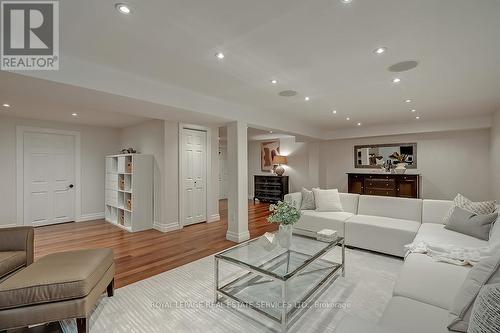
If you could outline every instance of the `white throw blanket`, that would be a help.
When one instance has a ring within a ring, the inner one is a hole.
[[[474,265],[483,258],[491,255],[491,251],[489,247],[478,247],[474,248],[472,247],[466,248],[453,245],[444,244],[436,244],[424,242],[415,242],[404,246],[407,251],[406,256],[412,253],[417,253],[426,254],[435,260],[445,262],[456,265]]]

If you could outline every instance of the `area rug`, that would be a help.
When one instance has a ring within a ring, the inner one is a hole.
[[[213,255],[178,268],[116,290],[115,296],[111,298],[103,297],[91,316],[90,325],[90,333],[118,332],[137,333],[201,332],[205,333],[262,332],[277,332],[279,327],[267,318],[255,314],[247,309],[234,309],[221,304],[213,305],[214,294],[213,289]],[[334,332],[335,328],[344,316],[349,315],[375,323],[381,316],[390,298],[394,284],[403,263],[401,259],[359,250],[346,249],[346,277],[340,277],[316,299],[314,305],[307,309],[288,331],[293,332]],[[76,324],[73,319],[61,323],[65,333],[77,333]],[[340,247],[329,253],[325,258],[331,260],[340,260]],[[234,268],[226,265],[221,268],[221,274],[226,276],[234,273]]]

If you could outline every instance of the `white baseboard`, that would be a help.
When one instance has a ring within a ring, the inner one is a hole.
[[[207,223],[210,223],[220,221],[220,214],[213,214],[209,216],[207,220]]]
[[[179,223],[180,222],[174,222],[167,224],[163,224],[157,221],[155,221],[153,225],[153,228],[161,232],[165,232],[164,233],[173,231],[177,230],[182,229],[182,228]]]
[[[253,195],[249,195],[248,198],[248,200],[254,200],[254,196]]]
[[[11,223],[13,224],[8,224],[0,225],[0,228],[8,228],[15,227],[19,226],[15,223]]]
[[[105,213],[103,212],[99,213],[85,214],[82,214],[78,219],[77,217],[76,222],[82,222],[96,220],[105,218]]]
[[[239,243],[243,242],[250,239],[250,235],[248,230],[242,233],[235,233],[228,230],[226,234],[226,239],[227,239],[234,242]]]

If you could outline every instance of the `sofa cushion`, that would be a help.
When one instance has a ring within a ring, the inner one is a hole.
[[[449,326],[450,329],[462,332],[467,332],[469,320],[471,315],[473,304],[481,288],[486,284],[493,284],[500,283],[500,251],[490,256],[483,259],[471,269],[464,282],[459,290],[451,307],[450,312],[453,316]]]
[[[316,209],[314,193],[315,192],[302,188],[301,193],[301,202],[300,209],[303,210],[314,210]]]
[[[414,241],[415,243],[419,242],[423,242],[442,245],[454,245],[458,247],[488,247],[488,241],[478,239],[464,234],[449,230],[447,230],[443,224],[425,223],[421,225],[421,226]]]
[[[397,198],[393,197],[369,196],[363,195],[359,197],[358,214],[363,215],[369,215],[416,221],[421,222],[422,212],[422,200],[418,199]]]
[[[489,245],[493,252],[500,251],[500,216],[499,216],[492,226],[489,239]],[[497,208],[496,212],[500,214],[500,208]]]
[[[358,206],[360,194],[348,193],[339,193],[340,198],[341,202],[344,212],[348,212],[353,214],[357,214],[358,212]]]
[[[408,220],[376,216],[356,215],[346,220],[346,239],[348,245],[361,248],[403,257],[405,253],[404,246],[412,242],[420,226],[420,222]]]
[[[432,200],[424,199],[422,206],[422,223],[430,223],[443,224],[445,218],[451,209],[454,205],[453,201],[447,200]]]
[[[461,208],[459,207],[455,207],[445,226],[446,229],[454,231],[484,240],[489,240],[490,231],[493,222],[495,222],[498,216],[498,213],[486,214],[477,214]]]
[[[0,309],[14,308],[29,305],[80,298],[87,296],[113,263],[113,251],[109,249],[90,249],[52,254],[46,256],[0,283]]]
[[[459,207],[470,211],[477,214],[489,214],[493,213],[496,208],[496,201],[474,202],[459,193],[454,199],[452,207],[447,214],[444,219],[444,223],[446,223],[450,217],[453,211],[454,207]]]
[[[424,254],[413,253],[407,256],[399,277],[392,293],[396,296],[402,296],[448,310],[450,309],[456,295],[460,289],[470,270],[470,266],[460,266],[436,261],[432,258]]]
[[[451,332],[447,329],[448,317],[448,311],[444,309],[403,297],[396,296],[391,299],[380,321],[381,326],[382,325],[399,328],[400,332],[411,333],[417,332],[422,333],[447,333]]]
[[[339,212],[343,211],[343,210],[338,190],[334,189],[322,190],[324,189],[313,188],[314,197],[316,209],[316,211],[323,212]]]
[[[344,236],[344,225],[345,221],[354,215],[348,212],[320,212],[314,211],[308,210],[310,211],[302,211],[302,215],[298,223],[294,225],[294,232],[301,234],[309,235],[314,234],[320,230],[327,229],[336,230],[339,236]]]
[[[7,251],[5,252],[0,252],[0,279],[21,268],[26,265],[26,251]]]
[[[491,284],[483,287],[478,295],[474,304],[468,329],[468,333],[496,333],[500,332],[500,284]]]
[[[284,201],[290,204],[296,208],[298,210],[302,209],[301,208],[302,202],[302,196],[301,192],[293,192],[295,193],[290,193],[285,195],[284,197]]]

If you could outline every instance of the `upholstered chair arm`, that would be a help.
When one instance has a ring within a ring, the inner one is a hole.
[[[27,266],[33,263],[34,257],[34,231],[33,227],[15,227],[11,228],[0,228],[0,251],[26,251],[26,264]]]

